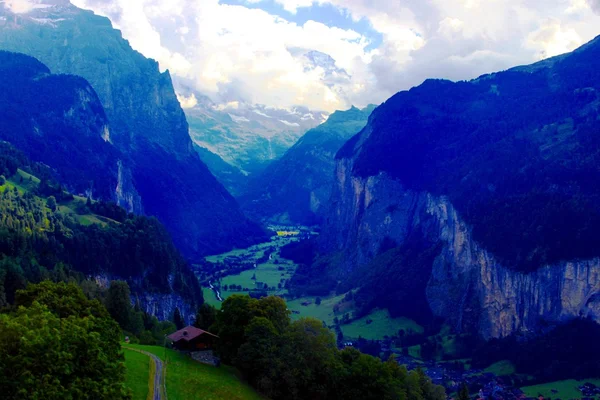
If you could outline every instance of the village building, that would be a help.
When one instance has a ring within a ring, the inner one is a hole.
[[[193,326],[188,326],[186,327],[167,336],[167,337],[171,342],[174,349],[185,352],[192,352],[212,350],[215,346],[218,336]]]

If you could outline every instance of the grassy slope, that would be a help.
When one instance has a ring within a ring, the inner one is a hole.
[[[101,216],[93,214],[78,214],[77,209],[85,206],[87,199],[79,196],[74,196],[73,200],[66,202],[60,202],[57,207],[62,214],[67,214],[74,218],[79,223],[83,225],[91,225],[93,224],[106,225],[108,221],[116,223],[117,222]],[[38,178],[19,169],[15,175],[9,178],[4,186],[0,186],[0,191],[2,192],[7,189],[13,189],[15,186],[21,194],[36,189],[40,182]]]
[[[198,363],[175,351],[156,346],[128,345],[129,347],[147,351],[156,355],[164,361],[166,360],[166,381],[168,400],[192,400],[196,399],[209,400],[258,400],[263,399],[253,388],[241,381],[235,369],[229,366],[213,367]]]
[[[126,386],[132,390],[133,400],[146,400],[149,390],[149,374],[150,358],[143,354],[130,350],[124,349],[126,372]]]
[[[577,388],[587,382],[600,386],[600,379],[593,379],[591,380],[582,380],[584,381],[568,380],[560,381],[525,387],[521,388],[528,397],[537,398],[540,394],[545,398],[553,398],[565,400],[575,399],[579,399],[582,397],[582,393]],[[553,393],[552,390],[557,390],[559,393]]]

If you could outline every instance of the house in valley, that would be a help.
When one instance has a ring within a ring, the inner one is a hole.
[[[218,339],[218,336],[193,326],[188,326],[186,327],[167,336],[167,337],[171,342],[174,349],[185,352],[193,352],[209,350],[213,349]]]

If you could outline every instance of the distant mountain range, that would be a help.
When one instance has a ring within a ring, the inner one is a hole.
[[[26,13],[15,14],[5,5],[0,6],[0,49],[24,53],[35,57],[48,66],[53,73],[78,75],[86,79],[96,92],[106,114],[107,124],[98,134],[107,145],[93,149],[111,153],[113,158],[107,158],[100,154],[83,161],[80,168],[89,172],[88,182],[93,181],[95,185],[89,187],[89,195],[114,200],[129,210],[155,216],[166,225],[180,249],[190,258],[250,245],[263,238],[263,230],[244,216],[233,198],[201,162],[190,138],[185,115],[177,99],[169,73],[159,73],[158,64],[133,50],[117,30],[113,29],[109,20],[80,9],[63,0],[46,0]],[[72,143],[62,142],[64,152],[74,154],[84,152],[81,148],[69,147]],[[107,160],[102,169],[85,164],[99,158]],[[52,165],[52,151],[47,151],[41,161]],[[109,170],[112,181],[100,177],[106,174]],[[26,153],[32,149],[20,148]],[[74,180],[64,183],[75,185]],[[76,147],[86,147],[85,142]]]
[[[363,128],[375,106],[370,106],[360,110],[354,107],[346,111],[337,111],[329,116],[327,121],[303,135],[282,157],[269,165],[264,172],[251,177],[245,195],[240,197],[244,210],[257,218],[286,223],[314,224],[320,222],[326,210],[334,179],[335,155],[345,142]]]
[[[221,157],[224,161],[237,168],[244,174],[251,174],[261,171],[272,161],[279,158],[308,130],[327,120],[328,113],[320,111],[312,111],[304,107],[296,107],[290,110],[237,102],[233,102],[223,105],[217,105],[207,97],[191,89],[176,79],[176,86],[182,95],[194,99],[195,106],[185,110],[190,129],[190,134],[195,143]]]

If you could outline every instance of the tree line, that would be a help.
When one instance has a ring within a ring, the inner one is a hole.
[[[210,329],[220,337],[218,352],[223,361],[239,368],[253,386],[271,399],[391,399],[414,400],[445,400],[444,388],[435,385],[421,370],[409,372],[392,358],[385,362],[377,358],[364,354],[353,348],[338,349],[334,334],[316,319],[306,318],[295,321],[290,320],[290,313],[284,300],[274,296],[254,299],[247,296],[233,295],[224,301],[220,312],[216,313],[216,320]]]

